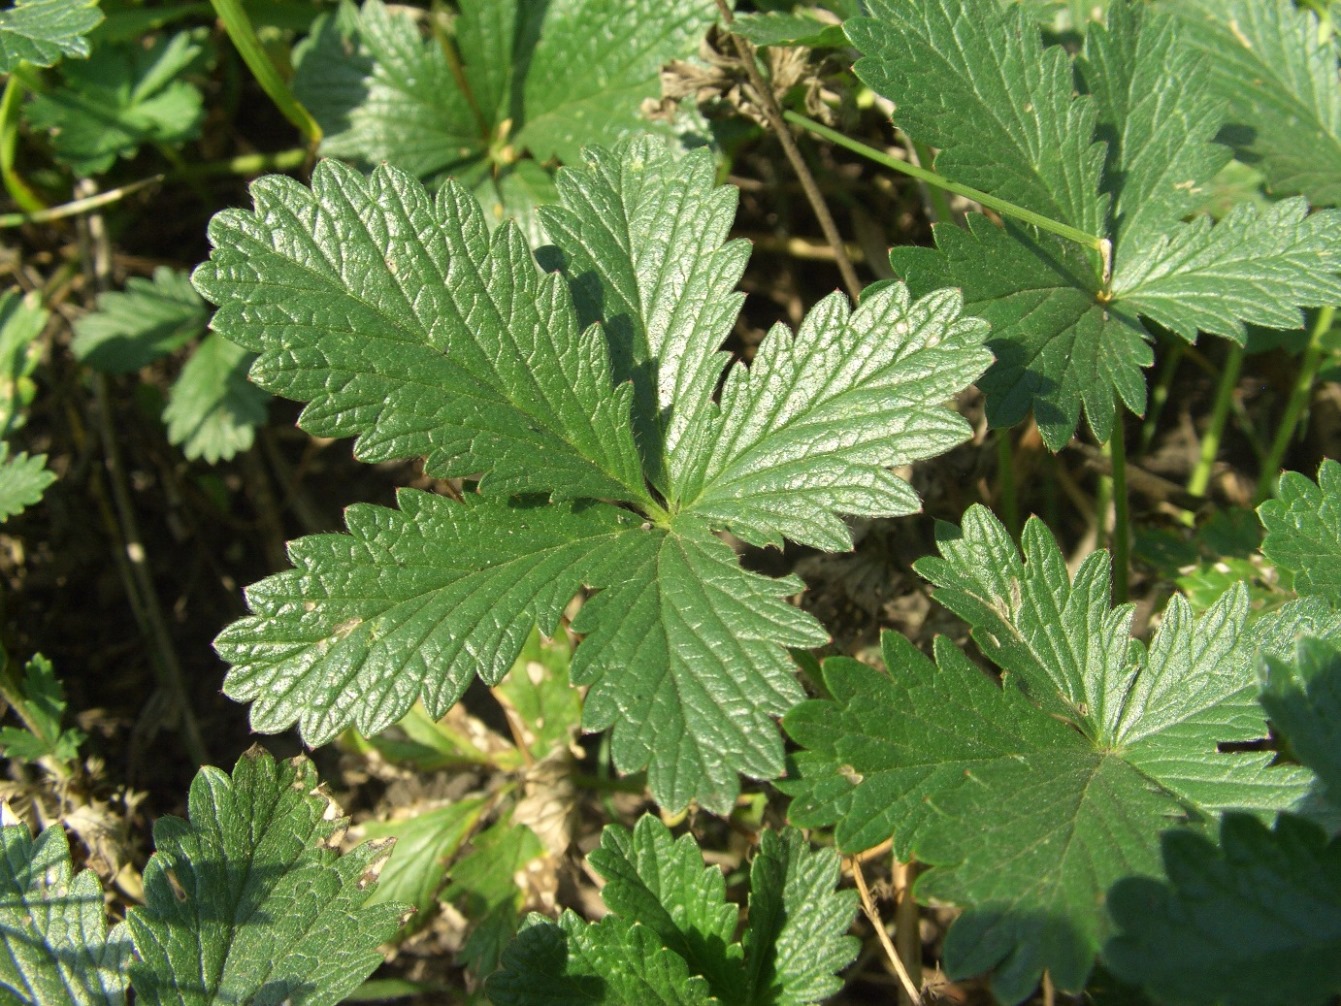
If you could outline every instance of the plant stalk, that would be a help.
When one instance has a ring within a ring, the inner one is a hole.
[[[1011,217],[1091,249],[1100,256],[1103,281],[1105,288],[1111,279],[1112,265],[1112,246],[1110,240],[1090,234],[974,188],[951,181],[930,170],[893,157],[875,148],[850,138],[798,113],[789,110],[781,113],[786,120],[874,162],[939,188],[968,198],[1005,216]]]
[[[0,177],[7,192],[21,210],[28,213],[38,212],[46,208],[44,201],[37,196],[17,172],[14,166],[17,145],[19,109],[26,89],[19,74],[11,74],[6,82],[3,93],[0,97]]]
[[[1110,490],[1114,522],[1111,536],[1113,569],[1113,604],[1121,604],[1127,602],[1130,576],[1130,533],[1124,426],[1120,411],[1105,451],[1111,463]]]
[[[1190,476],[1186,486],[1189,494],[1198,497],[1205,495],[1222,440],[1233,397],[1241,371],[1244,357],[1244,347],[1233,344],[1221,369],[1209,425],[1201,440],[1198,462]],[[1183,518],[1185,524],[1192,525],[1194,516],[1191,512],[1184,511]]]
[[[1333,326],[1335,311],[1333,305],[1321,309],[1310,332],[1309,343],[1301,362],[1291,394],[1279,423],[1276,434],[1263,461],[1256,500],[1260,503],[1274,496],[1284,457],[1295,437],[1325,355],[1323,340]]]
[[[322,138],[322,129],[310,113],[297,99],[268,56],[240,0],[211,0],[214,9],[231,40],[254,77],[279,110],[302,134],[314,150]]]

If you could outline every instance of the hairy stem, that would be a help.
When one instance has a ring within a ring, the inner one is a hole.
[[[795,112],[784,111],[783,118],[813,133],[879,164],[939,188],[968,198],[1005,216],[1012,217],[1095,251],[1100,256],[1103,284],[1107,285],[1111,278],[1112,262],[1112,248],[1110,240],[1090,234],[974,188],[951,181],[930,170],[893,157],[875,148],[849,138],[840,133]]]

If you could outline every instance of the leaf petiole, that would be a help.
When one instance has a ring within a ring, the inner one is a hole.
[[[1106,289],[1111,280],[1112,268],[1112,244],[1109,239],[1090,234],[976,189],[947,179],[933,171],[890,156],[875,148],[848,137],[800,114],[787,110],[782,113],[786,120],[874,162],[933,186],[970,199],[1003,215],[1017,219],[1063,238],[1077,243],[1096,252],[1101,260],[1102,283]]]

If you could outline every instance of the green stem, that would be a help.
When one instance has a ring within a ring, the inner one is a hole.
[[[1155,383],[1151,391],[1149,404],[1142,428],[1140,443],[1141,454],[1148,451],[1153,441],[1163,411],[1168,399],[1173,381],[1186,349],[1186,344],[1181,342],[1172,342],[1165,356]]]
[[[296,98],[265,51],[240,0],[211,0],[215,11],[242,58],[257,81],[279,110],[304,135],[314,149],[322,138],[322,130],[310,113]]]
[[[1013,538],[1018,542],[1021,533],[1018,498],[1015,477],[1011,437],[1008,428],[997,431],[996,441],[997,455],[997,506],[1002,520]]]
[[[1209,483],[1213,467],[1220,448],[1235,389],[1241,372],[1244,356],[1243,346],[1233,345],[1221,369],[1212,413],[1209,425],[1201,440],[1199,459],[1187,483],[1187,491],[1194,496],[1204,496]],[[1194,515],[1186,510],[1183,515],[1184,522],[1191,525]]]
[[[893,157],[875,148],[852,139],[815,121],[787,109],[783,114],[785,119],[817,135],[879,164],[941,189],[966,197],[1005,216],[1013,217],[1047,232],[1077,243],[1096,252],[1101,260],[1103,282],[1106,286],[1111,278],[1112,262],[1112,246],[1109,240],[1085,232],[971,187],[951,181],[930,170]]]
[[[1124,604],[1128,597],[1128,586],[1130,575],[1130,531],[1126,469],[1125,436],[1120,412],[1111,437],[1104,449],[1111,462],[1112,473],[1110,490],[1114,516],[1112,536],[1113,576],[1113,604]]]
[[[1310,340],[1301,362],[1291,394],[1273,440],[1263,461],[1256,502],[1260,503],[1274,495],[1285,455],[1296,436],[1301,418],[1309,401],[1318,372],[1326,355],[1323,340],[1332,327],[1336,308],[1329,306],[1320,310],[1310,333]]]
[[[950,203],[943,190],[935,186],[924,186],[924,192],[935,222],[952,223],[954,218]],[[919,143],[912,143],[918,162],[918,166],[929,168],[933,163],[933,157],[932,148],[925,144]]]
[[[0,175],[6,190],[16,205],[25,212],[31,213],[46,209],[46,204],[37,196],[16,171],[14,166],[17,144],[19,109],[26,89],[19,74],[11,74],[6,82],[0,101]]]

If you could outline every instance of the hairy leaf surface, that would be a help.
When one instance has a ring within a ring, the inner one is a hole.
[[[1116,973],[1151,990],[1161,1002],[1229,1006],[1320,1006],[1341,991],[1341,840],[1298,818],[1283,815],[1270,830],[1255,818],[1234,814],[1222,820],[1218,846],[1200,835],[1178,830],[1163,835],[1163,861],[1168,881],[1132,877],[1117,884],[1109,895],[1109,907],[1121,931],[1105,948],[1105,959]]]
[[[352,723],[366,734],[392,723],[419,697],[438,716],[477,675],[493,684],[508,670],[533,623],[550,633],[575,592],[595,588],[573,626],[587,637],[575,654],[571,680],[589,687],[582,722],[587,729],[613,728],[613,760],[624,772],[645,769],[662,804],[728,810],[739,790],[738,772],[767,779],[783,771],[782,744],[772,721],[801,697],[786,647],[821,646],[828,638],[813,619],[783,600],[803,585],[748,573],[714,532],[729,527],[752,541],[851,547],[840,514],[896,515],[916,508],[916,494],[885,469],[944,451],[969,435],[965,422],[941,404],[987,367],[983,323],[962,318],[953,292],[913,301],[899,283],[872,292],[855,312],[833,297],[816,308],[796,336],[775,330],[750,366],[731,369],[720,406],[712,398],[726,358],[719,348],[734,322],[746,246],[725,242],[735,194],[716,185],[707,151],[676,158],[653,139],[588,152],[585,167],[559,173],[560,205],[543,215],[554,243],[540,257],[558,271],[542,275],[516,225],[490,232],[474,199],[451,181],[432,200],[418,183],[387,167],[366,179],[331,161],[317,167],[311,190],[277,178],[255,184],[256,212],[224,212],[212,224],[216,253],[196,274],[197,286],[220,306],[213,326],[259,356],[251,374],[264,386],[309,403],[300,423],[321,435],[359,435],[356,451],[366,460],[425,455],[430,474],[482,477],[468,504],[404,493],[401,512],[354,506],[347,515],[350,534],[303,539],[292,547],[296,570],[264,581],[248,595],[254,615],[219,636],[218,649],[232,665],[227,693],[254,702],[253,725],[275,731],[298,720],[308,741],[321,742]]]
[[[1232,145],[1242,158],[1262,169],[1272,190],[1284,195],[1303,194],[1315,205],[1332,206],[1341,203],[1341,85],[1337,72],[1337,55],[1331,39],[1320,34],[1317,14],[1288,0],[1168,0],[1162,5],[1181,21],[1187,45],[1206,54],[1213,92],[1228,103],[1229,110],[1221,140]]]
[[[723,874],[715,867],[704,868],[700,851],[690,835],[676,840],[655,817],[643,816],[631,834],[618,826],[608,826],[588,863],[608,881],[601,894],[612,915],[592,925],[568,910],[557,923],[534,915],[504,956],[503,969],[488,982],[489,995],[498,1004],[555,1004],[582,1001],[617,1003],[640,1001],[674,1004],[722,1003],[726,1006],[792,1006],[819,1002],[842,987],[835,973],[855,957],[855,940],[845,935],[855,910],[854,891],[837,892],[838,858],[831,850],[812,850],[796,831],[764,832],[750,872],[749,920],[740,943],[734,942],[739,910],[726,900]]]
[[[60,824],[48,827],[34,840],[26,824],[16,820],[6,805],[0,837],[4,850],[0,860],[0,935],[6,953],[0,954],[0,997],[23,1004],[69,1004],[73,1006],[122,1006],[126,1001],[126,968],[133,954],[129,934],[120,926],[108,933],[101,882],[91,868],[75,873],[66,836]]]
[[[255,747],[241,757],[231,776],[209,766],[198,772],[189,792],[189,820],[163,817],[154,826],[155,853],[145,870],[145,906],[132,909],[127,920],[139,960],[130,967],[138,1002],[149,1004],[200,1004],[253,1002],[259,996],[300,1006],[326,1006],[338,1003],[383,961],[376,948],[395,933],[404,906],[389,904],[366,905],[391,843],[367,843],[344,855],[337,854],[338,835],[347,823],[318,784],[312,763],[300,757],[282,763]]]
[[[11,8],[0,13],[0,73],[8,73],[21,63],[26,62],[38,66],[51,66],[63,57],[83,58],[88,56],[90,49],[86,35],[104,19],[97,0],[18,0]]]
[[[917,140],[944,148],[935,165],[944,174],[1112,243],[1113,275],[1107,275],[1094,251],[1015,222],[1002,229],[974,216],[966,233],[944,224],[936,228],[936,250],[895,248],[890,262],[917,295],[947,284],[962,287],[967,306],[992,321],[995,364],[983,383],[991,425],[1012,425],[1032,409],[1048,447],[1058,451],[1073,434],[1082,412],[1100,441],[1112,435],[1116,399],[1138,413],[1145,405],[1143,368],[1152,361],[1144,317],[1191,341],[1202,330],[1244,342],[1246,323],[1294,329],[1302,323],[1301,308],[1334,303],[1341,294],[1341,218],[1331,211],[1309,215],[1302,200],[1263,209],[1244,203],[1213,227],[1208,218],[1182,219],[1204,205],[1209,185],[1230,154],[1213,141],[1226,113],[1211,84],[1211,60],[1183,40],[1183,21],[1125,0],[1110,5],[1107,22],[1089,25],[1082,54],[1074,62],[1059,45],[1044,49],[1022,8],[986,0],[935,0],[913,5],[879,0],[871,18],[848,21],[846,31],[864,55],[856,70],[873,88],[896,102],[895,121]]]
[[[946,941],[946,964],[953,975],[993,971],[994,986],[1003,1000],[1019,1001],[1033,989],[1045,967],[1062,988],[1082,988],[1106,931],[1101,896],[1120,876],[1158,872],[1158,830],[1240,808],[1268,814],[1303,800],[1313,778],[1307,770],[1272,766],[1269,752],[1220,753],[1219,745],[1266,735],[1251,662],[1256,646],[1242,630],[1247,613],[1246,591],[1234,589],[1197,620],[1180,597],[1171,601],[1148,650],[1129,636],[1130,607],[1110,608],[1108,556],[1096,553],[1069,579],[1061,552],[1039,521],[1025,527],[1022,558],[1004,528],[982,507],[973,507],[960,530],[943,524],[938,534],[942,558],[922,560],[917,568],[938,586],[937,598],[969,622],[980,647],[1005,675],[1004,688],[982,674],[946,640],[937,641],[935,665],[899,636],[885,636],[886,675],[847,659],[826,661],[823,675],[834,699],[806,703],[786,714],[785,729],[806,749],[795,757],[799,778],[781,784],[795,796],[791,818],[807,826],[835,825],[839,847],[854,853],[894,836],[896,854],[936,865],[919,882],[916,893],[967,907]]]
[[[1320,598],[1341,609],[1341,463],[1325,458],[1319,469],[1316,483],[1299,472],[1284,472],[1279,481],[1276,498],[1259,506],[1259,514],[1267,533],[1262,545],[1263,554],[1278,566],[1293,573],[1293,586],[1303,596]]]

